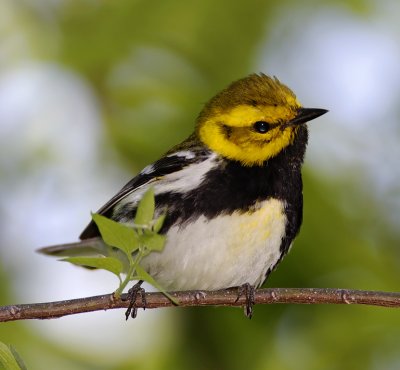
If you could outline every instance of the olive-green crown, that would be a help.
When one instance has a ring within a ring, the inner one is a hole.
[[[280,82],[276,77],[270,77],[262,73],[258,74],[252,74],[244,78],[231,83],[228,87],[222,90],[206,103],[198,118],[198,122],[208,118],[210,114],[214,114],[216,110],[220,112],[228,110],[240,105],[261,106],[272,105],[284,105],[288,104],[289,100],[293,102],[296,98],[295,94],[285,85]]]

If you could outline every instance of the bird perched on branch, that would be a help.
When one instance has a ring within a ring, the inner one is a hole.
[[[141,266],[166,290],[215,290],[237,286],[255,288],[260,286],[289,250],[301,226],[303,202],[301,169],[308,139],[307,122],[327,113],[326,109],[303,108],[292,91],[277,79],[263,74],[252,74],[233,83],[213,97],[204,107],[197,118],[194,132],[186,140],[174,147],[156,162],[146,167],[97,212],[121,223],[129,224],[133,222],[138,203],[149,186],[154,188],[157,214],[166,211],[166,218],[161,231],[167,237],[165,247],[161,253],[151,253],[143,259]],[[81,243],[46,248],[41,251],[51,254],[59,254],[63,249],[87,247],[100,240],[99,230],[92,221],[80,235]],[[247,312],[251,316],[251,306]]]

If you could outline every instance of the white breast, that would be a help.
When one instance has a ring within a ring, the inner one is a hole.
[[[283,202],[275,199],[271,199],[258,203],[252,213],[245,213],[235,212],[230,215],[221,215],[208,221],[203,215],[192,223],[182,227],[174,226],[167,232],[167,241],[164,249],[161,253],[153,252],[143,260],[142,266],[167,290],[185,290],[190,289],[213,290],[237,286],[247,283],[256,286],[261,284],[268,269],[272,267],[278,262],[280,255],[280,247],[285,230],[286,220]]]

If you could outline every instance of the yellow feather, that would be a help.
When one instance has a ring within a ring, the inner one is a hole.
[[[254,123],[258,121],[265,121],[274,124],[280,122],[284,123],[295,117],[295,110],[289,106],[257,107],[241,105],[227,112],[216,114],[201,124],[198,129],[198,133],[200,140],[212,150],[227,158],[238,161],[247,166],[260,165],[266,160],[277,155],[282,149],[291,144],[294,138],[296,127],[288,127],[282,130],[279,126],[264,134],[257,133],[252,128]],[[226,128],[230,129],[229,135],[225,133]]]

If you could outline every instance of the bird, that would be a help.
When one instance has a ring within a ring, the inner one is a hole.
[[[290,249],[301,227],[303,215],[303,187],[301,170],[308,141],[308,122],[326,113],[326,109],[303,107],[291,89],[274,77],[261,73],[254,73],[232,83],[213,97],[206,103],[196,119],[193,133],[185,140],[171,149],[155,162],[147,166],[102,207],[96,212],[115,221],[129,225],[133,223],[138,204],[144,194],[151,186],[155,191],[156,216],[165,212],[166,217],[160,233],[166,236],[165,248],[160,252],[153,252],[143,258],[141,265],[165,290],[216,290],[234,287],[247,287],[252,291],[262,285]],[[84,249],[101,242],[99,230],[92,220],[80,235],[80,242],[44,248],[40,252],[55,255],[73,249]],[[251,317],[252,311],[249,306],[246,313]]]

